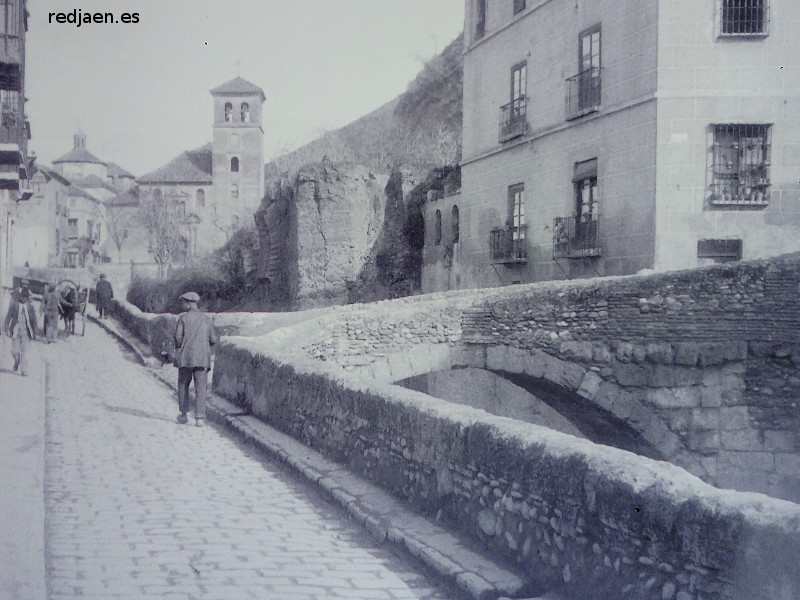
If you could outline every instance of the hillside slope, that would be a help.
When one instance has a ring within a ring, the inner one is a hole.
[[[442,53],[429,60],[402,95],[365,116],[339,129],[332,131],[292,152],[286,154],[265,166],[267,180],[282,175],[293,177],[302,166],[319,161],[324,157],[332,161],[362,164],[384,173],[401,164],[416,167],[427,167],[458,163],[460,159],[462,116],[462,64],[463,36],[459,36],[444,49]]]

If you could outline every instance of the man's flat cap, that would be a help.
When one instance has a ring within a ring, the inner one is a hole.
[[[180,296],[181,299],[192,302],[199,302],[200,298],[198,294],[194,292],[187,292]]]

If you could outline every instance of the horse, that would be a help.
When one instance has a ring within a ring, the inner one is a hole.
[[[75,315],[77,311],[77,292],[75,288],[71,287],[65,287],[61,292],[59,296],[59,313],[64,322],[65,330],[67,334],[74,334],[75,330]]]

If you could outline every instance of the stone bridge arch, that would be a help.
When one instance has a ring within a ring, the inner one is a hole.
[[[527,392],[553,409],[591,441],[627,450],[655,459],[675,461],[682,449],[680,438],[672,432],[662,418],[652,410],[639,398],[619,385],[605,380],[590,368],[551,355],[539,349],[526,350],[504,345],[454,344],[418,344],[408,351],[385,357],[387,369],[370,367],[371,376],[388,378],[393,382],[408,386],[411,381],[433,373],[466,368],[486,370]]]

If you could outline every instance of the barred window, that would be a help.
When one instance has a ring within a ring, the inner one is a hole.
[[[697,241],[697,256],[702,262],[711,263],[720,263],[731,262],[741,260],[742,256],[742,239],[702,239]]]
[[[768,0],[722,0],[721,15],[721,33],[731,35],[766,34],[768,30]]]
[[[762,205],[768,203],[770,182],[771,126],[764,124],[715,124],[713,128],[713,142],[710,150],[712,154],[711,193],[712,204],[747,204]]]

